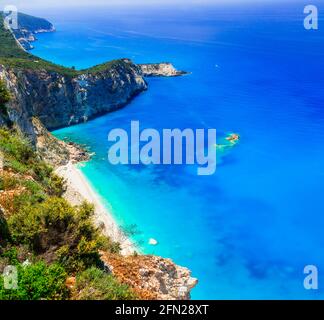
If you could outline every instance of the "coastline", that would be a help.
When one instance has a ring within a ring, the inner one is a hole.
[[[55,171],[58,175],[64,178],[66,182],[66,191],[63,196],[67,200],[73,205],[79,205],[85,200],[94,205],[94,221],[96,225],[102,229],[103,234],[109,236],[112,240],[120,243],[122,256],[116,255],[111,255],[104,252],[100,252],[102,260],[107,268],[121,281],[127,284],[135,290],[140,296],[142,300],[191,300],[190,292],[197,285],[198,279],[191,276],[191,272],[188,268],[177,265],[172,260],[153,255],[144,255],[130,238],[125,235],[114,218],[112,214],[104,204],[100,197],[86,177],[78,167],[82,162],[75,163],[69,160],[68,164],[58,167]],[[134,255],[135,252],[140,255]]]
[[[114,218],[111,212],[107,209],[102,200],[83,173],[77,166],[79,164],[75,164],[70,161],[68,164],[58,167],[55,171],[58,175],[64,178],[66,182],[66,191],[63,196],[73,205],[80,205],[84,200],[94,205],[94,221],[97,226],[101,228],[103,233],[114,241],[120,243],[121,249],[121,254],[126,256],[131,255],[135,252],[140,253],[136,245],[122,230]]]

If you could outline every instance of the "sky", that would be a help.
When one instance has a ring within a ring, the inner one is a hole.
[[[12,5],[16,6],[17,10],[21,12],[36,16],[47,16],[52,12],[69,9],[69,10],[82,9],[80,10],[99,9],[103,7],[126,10],[124,9],[131,9],[129,10],[146,8],[157,10],[163,9],[163,7],[179,9],[186,9],[194,5],[200,8],[219,5],[224,6],[224,5],[232,7],[239,5],[241,6],[250,5],[254,3],[259,7],[265,4],[284,3],[282,2],[291,3],[301,2],[307,4],[310,2],[324,1],[324,0],[0,0],[0,11],[4,10],[5,6]]]
[[[240,3],[242,4],[255,1],[259,3],[262,2],[269,2],[270,0],[4,0],[0,0],[0,7],[4,7],[6,5],[15,5],[19,8],[23,9],[42,8],[46,7],[49,8],[75,6],[81,7],[82,6],[107,6],[111,5],[118,6],[125,6],[144,5],[148,6],[161,5],[180,5],[199,4],[204,5],[209,4],[230,3],[228,2]],[[281,2],[284,0],[271,0],[272,2],[276,1]],[[298,0],[285,0],[291,2]]]
[[[210,2],[208,3],[214,2],[218,2],[221,0],[26,0],[0,0],[0,3],[12,4],[21,7],[31,8],[34,7],[53,7],[80,6],[113,5],[129,5],[144,4],[151,5],[164,3],[168,4],[177,3],[185,3]]]

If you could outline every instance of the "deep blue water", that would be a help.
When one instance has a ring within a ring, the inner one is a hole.
[[[240,298],[324,298],[321,282],[324,278],[324,203],[323,199],[324,157],[324,58],[323,5],[318,6],[321,14],[320,30],[307,32],[303,27],[303,4],[295,4],[290,6],[224,7],[205,8],[113,9],[93,8],[87,11],[43,12],[57,27],[57,33],[39,35],[34,54],[65,65],[83,68],[115,58],[128,57],[138,63],[169,61],[179,68],[193,73],[187,77],[149,79],[149,90],[136,98],[124,109],[83,124],[56,131],[57,136],[87,144],[97,155],[82,169],[120,223],[125,226],[136,224],[139,233],[136,237],[145,252],[170,257],[177,263],[189,267],[200,284],[193,290],[192,297],[209,299]],[[108,147],[107,135],[110,129],[121,127],[129,130],[130,120],[139,120],[142,128],[216,128],[220,136],[234,131],[241,135],[241,143],[223,158],[214,175],[202,177],[195,174],[195,169],[184,166],[111,166],[106,159]],[[319,268],[319,290],[304,290],[303,285],[303,267],[313,263]],[[147,245],[149,237],[157,239],[159,243],[156,247]]]

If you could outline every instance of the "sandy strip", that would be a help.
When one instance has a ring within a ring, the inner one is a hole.
[[[56,169],[56,173],[66,180],[67,190],[64,196],[72,205],[79,205],[85,200],[94,205],[95,209],[95,214],[94,216],[96,225],[103,228],[103,233],[115,241],[120,243],[122,249],[121,253],[124,255],[129,255],[134,253],[134,251],[139,251],[131,240],[123,233],[114,219],[111,213],[103,204],[98,194],[93,189],[80,169],[75,165],[70,162],[66,165]]]

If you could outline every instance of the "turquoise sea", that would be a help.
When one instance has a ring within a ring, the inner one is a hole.
[[[126,108],[83,124],[55,131],[55,135],[87,145],[96,155],[82,170],[122,226],[138,230],[135,237],[144,252],[171,258],[177,263],[191,269],[199,284],[192,292],[193,299],[272,299],[295,299],[324,298],[322,282],[324,278],[324,143],[324,3],[318,3],[320,15],[319,31],[306,31],[303,26],[303,3],[264,5],[197,7],[95,8],[64,11],[30,12],[45,17],[55,24],[58,32],[39,35],[33,53],[60,64],[83,68],[109,60],[124,57],[130,58],[137,63],[170,61],[179,69],[190,71],[191,75],[175,78],[148,78],[149,90],[136,97]],[[142,128],[216,128],[219,137],[235,131],[241,135],[240,143],[222,158],[213,176],[196,176],[196,168],[189,166],[112,166],[107,161],[108,140],[107,135],[111,128],[124,128],[129,131],[131,120],[139,120]],[[317,266],[319,271],[319,290],[305,290],[303,268],[311,264]],[[157,247],[147,244],[150,237],[158,241]]]

